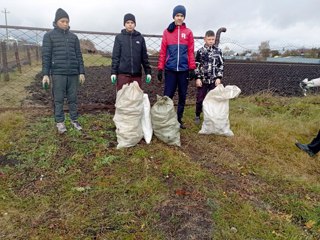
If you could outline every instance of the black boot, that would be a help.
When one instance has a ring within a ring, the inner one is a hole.
[[[314,157],[315,155],[315,153],[309,148],[307,144],[302,144],[298,142],[295,143],[295,144],[298,148],[307,153],[309,153],[307,154],[311,157]]]
[[[178,121],[180,124],[180,128],[182,129],[186,129],[186,127],[183,121],[178,119]]]

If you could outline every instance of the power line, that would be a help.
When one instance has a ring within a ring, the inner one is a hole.
[[[4,8],[4,11],[1,12],[5,14],[5,20],[6,32],[6,36],[7,42],[9,38],[7,24],[8,26],[7,21],[7,14],[11,13],[10,12],[6,10],[8,9]]]

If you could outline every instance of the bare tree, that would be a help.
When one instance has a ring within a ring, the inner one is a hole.
[[[270,56],[270,52],[271,52],[270,48],[269,41],[265,41],[261,42],[261,43],[259,47],[259,49],[261,57],[265,59]]]

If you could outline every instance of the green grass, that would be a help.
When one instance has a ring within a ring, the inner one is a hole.
[[[97,66],[107,66],[111,65],[111,58],[103,57],[102,55],[98,54],[83,54],[83,57],[84,63],[86,67]]]
[[[41,68],[40,63],[33,62],[31,66],[27,65],[21,67],[22,71],[21,73],[16,69],[9,73],[9,81],[5,81],[3,75],[0,81],[0,107],[9,108],[21,107],[29,93],[25,88],[25,87],[30,85],[34,80],[34,76],[40,72]]]
[[[282,98],[264,94],[230,100],[230,123],[235,136],[230,138],[212,135],[198,135],[200,128],[193,124],[194,107],[187,107],[184,118],[189,129],[181,131],[182,147],[171,147],[154,138],[149,146],[143,142],[132,148],[116,150],[116,138],[112,116],[108,114],[84,114],[79,120],[84,128],[83,133],[76,132],[67,121],[68,133],[61,136],[55,132],[53,119],[36,113],[8,112],[0,114],[0,200],[0,239],[189,239],[242,239],[320,239],[320,193],[319,156],[311,158],[294,146],[295,139],[308,143],[319,130],[319,99],[316,95],[303,98]]]

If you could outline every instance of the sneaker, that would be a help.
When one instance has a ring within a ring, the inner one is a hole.
[[[298,142],[295,143],[295,144],[298,148],[307,153],[309,153],[307,154],[311,157],[314,157],[315,155],[315,153],[309,148],[307,144],[302,144]]]
[[[76,120],[72,121],[71,122],[71,123],[75,129],[79,130],[80,132],[82,129],[82,128],[78,121]]]
[[[59,122],[61,123],[56,123],[56,126],[59,133],[62,134],[66,132],[67,130],[65,125],[64,122]]]
[[[307,95],[307,91],[309,87],[307,85],[308,79],[307,78],[303,80],[299,83],[299,86],[302,90],[303,95],[306,96]]]
[[[194,120],[196,125],[199,125],[200,123],[200,117],[198,116],[196,116]]]
[[[186,129],[186,125],[185,127],[184,123],[180,123],[180,128],[182,129]]]
[[[82,130],[82,128],[79,122],[76,120],[72,121],[71,119],[71,124],[72,124],[74,128],[80,131]]]

